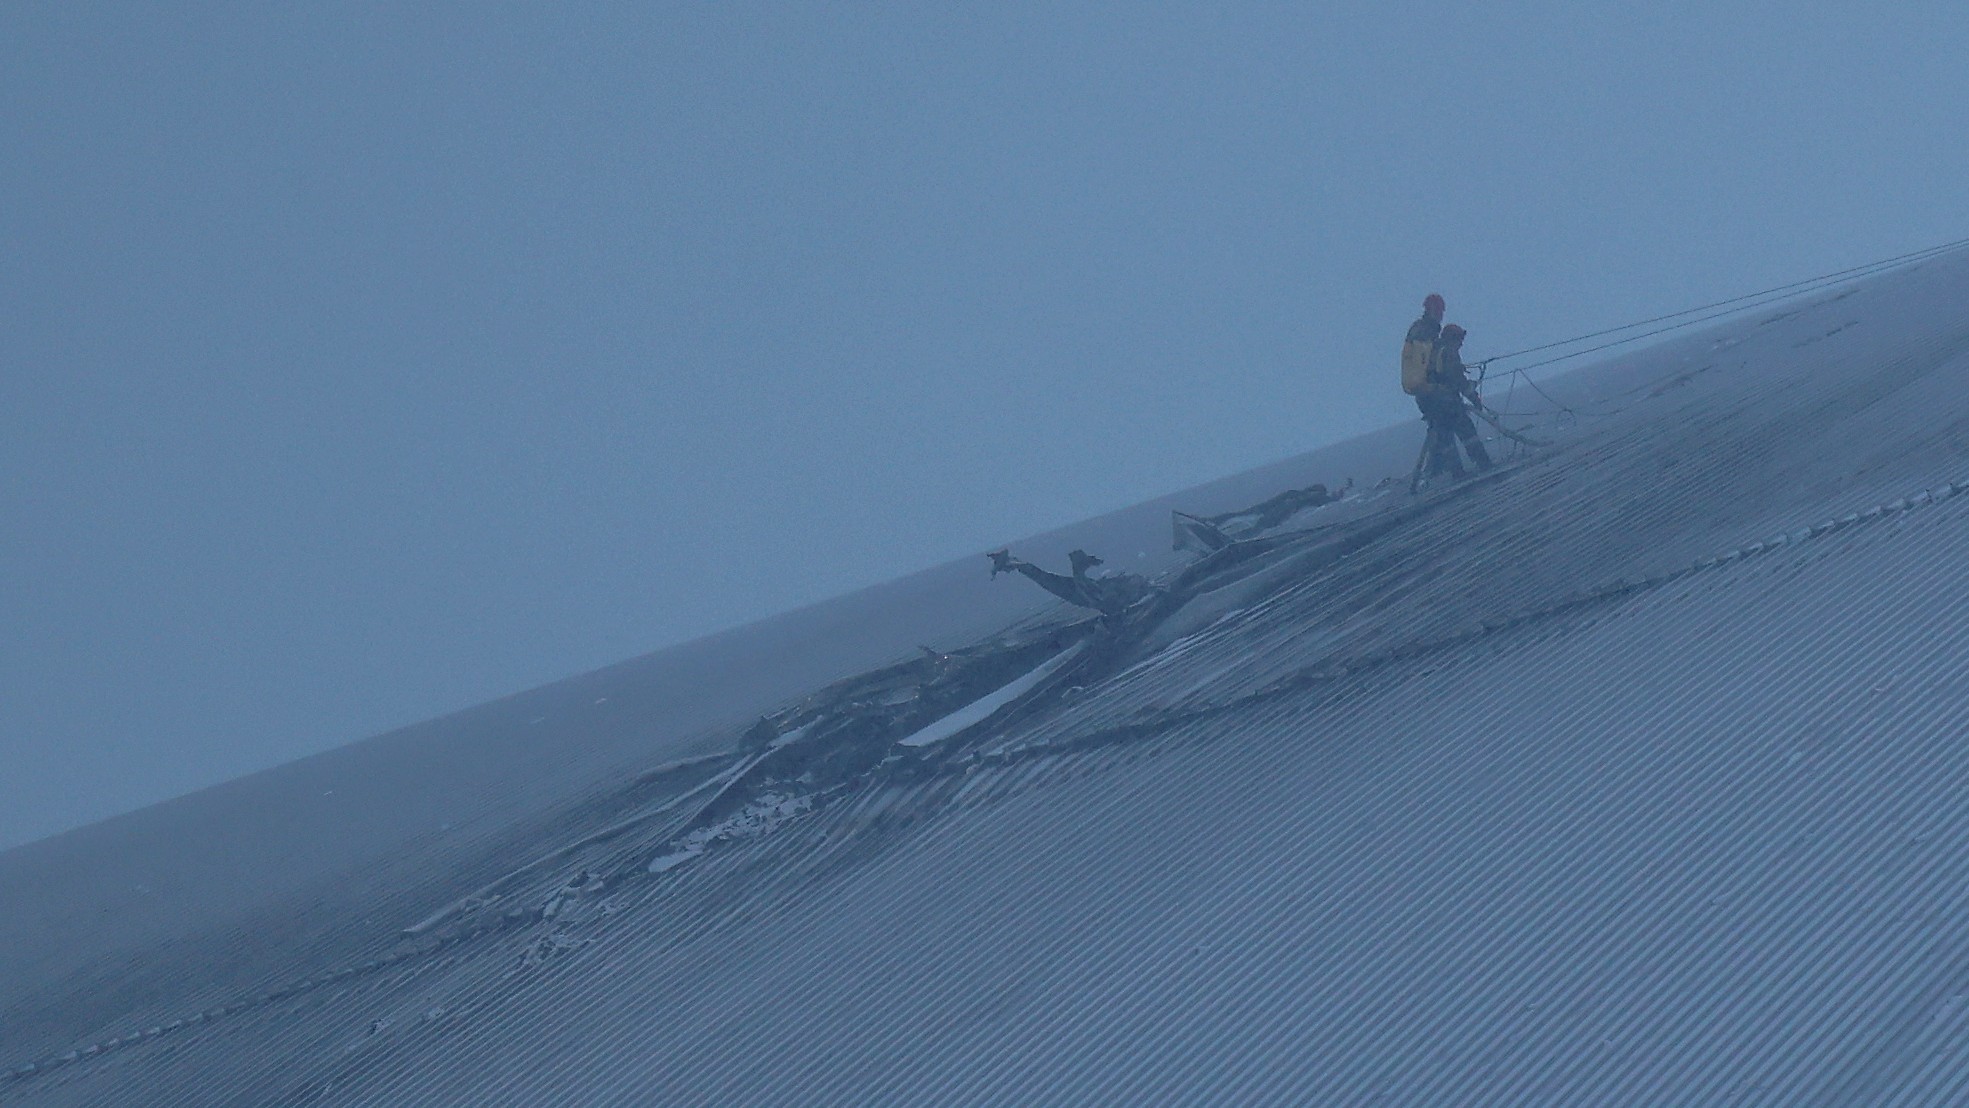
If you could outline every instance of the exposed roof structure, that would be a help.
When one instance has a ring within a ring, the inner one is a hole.
[[[1518,418],[1558,444],[1462,483],[1406,495],[1418,423],[1034,541],[1038,554],[1085,546],[1160,582],[1159,598],[1114,618],[1057,607],[977,559],[1,855],[0,1104],[37,1105],[718,1103],[1943,1104],[1969,1099],[1969,598],[1960,587],[1969,519],[1969,256],[1956,253],[1570,375]],[[1224,514],[1294,486],[1359,487],[1201,561],[1167,551],[1168,509]]]

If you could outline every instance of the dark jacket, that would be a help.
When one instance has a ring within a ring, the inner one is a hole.
[[[1446,344],[1438,340],[1435,345],[1429,372],[1431,384],[1445,393],[1456,394],[1466,397],[1474,403],[1480,403],[1475,384],[1468,378],[1467,369],[1460,356],[1460,344]]]

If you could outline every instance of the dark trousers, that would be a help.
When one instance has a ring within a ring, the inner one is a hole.
[[[1480,471],[1489,468],[1492,463],[1460,395],[1452,392],[1422,394],[1415,397],[1428,428],[1426,451],[1428,458],[1426,474],[1430,476],[1446,473],[1460,478],[1465,472],[1456,446],[1459,439],[1474,465]]]

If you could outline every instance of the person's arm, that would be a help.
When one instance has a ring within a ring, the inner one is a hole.
[[[1474,407],[1481,409],[1483,404],[1475,382],[1469,378],[1466,365],[1462,362],[1459,353],[1449,353],[1447,360],[1449,364],[1445,368],[1457,391],[1471,402]]]

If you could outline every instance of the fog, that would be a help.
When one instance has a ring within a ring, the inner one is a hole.
[[[1954,239],[1969,152],[1952,142],[1968,28],[1942,6],[1773,18],[1749,3],[1592,13],[1562,5],[1347,4],[1226,14],[1134,5],[1063,12],[1044,4],[947,5],[929,14],[862,6],[296,9],[40,3],[0,11],[0,468],[0,848],[1414,417],[1394,383],[1394,347],[1424,292],[1443,292],[1475,358]]]

